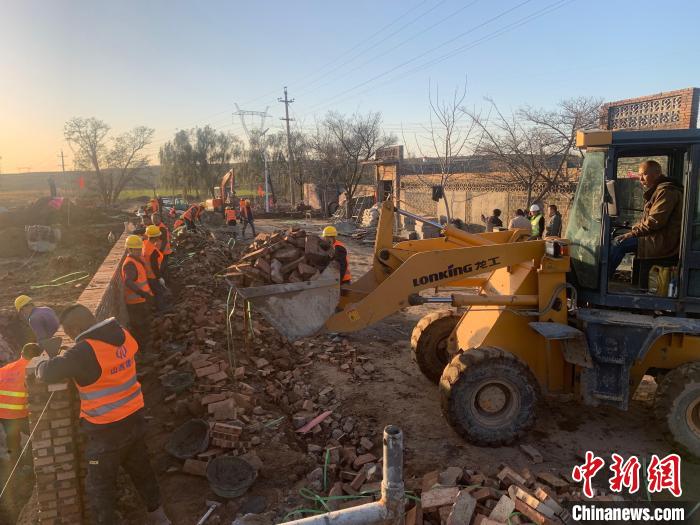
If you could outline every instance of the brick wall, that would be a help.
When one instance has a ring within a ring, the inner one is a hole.
[[[602,106],[600,116],[600,129],[686,129],[698,127],[698,106],[700,102],[700,88],[688,88],[680,90],[659,93],[652,95],[607,103]]]
[[[28,368],[27,381],[29,396],[29,418],[30,428],[36,428],[32,443],[32,453],[38,499],[38,520],[43,525],[65,524],[76,525],[90,522],[85,513],[84,485],[85,469],[82,459],[82,439],[79,427],[79,401],[73,383],[45,384],[34,379],[33,368],[30,364]],[[77,301],[89,308],[99,320],[114,316],[123,321],[127,319],[125,307],[122,299],[121,280],[118,272],[124,253],[125,232],[112,249]],[[64,333],[59,332],[65,347],[72,343]]]

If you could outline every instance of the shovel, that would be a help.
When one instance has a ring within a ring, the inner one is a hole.
[[[294,283],[277,284],[245,288],[237,288],[238,293],[246,300],[284,337],[290,342],[319,333],[323,328],[327,320],[334,313],[339,301],[340,295],[339,279],[321,275],[319,280]]]

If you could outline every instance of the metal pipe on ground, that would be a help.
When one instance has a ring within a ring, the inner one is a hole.
[[[403,477],[403,433],[397,426],[390,425],[384,428],[383,441],[383,478],[381,486],[381,497],[380,501],[287,522],[286,525],[369,525],[373,524],[394,525],[400,525],[404,523],[405,504],[405,495]]]

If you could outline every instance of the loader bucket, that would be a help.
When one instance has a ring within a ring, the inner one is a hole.
[[[340,299],[340,289],[338,279],[322,278],[318,280],[294,283],[278,284],[244,288],[237,288],[237,292],[246,300],[282,335],[289,341],[293,341],[319,333],[323,328],[326,322],[334,313]]]

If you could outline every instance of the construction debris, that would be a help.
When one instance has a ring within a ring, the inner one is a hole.
[[[277,284],[317,280],[328,264],[332,253],[332,247],[330,243],[315,235],[308,234],[302,229],[291,229],[286,232],[281,231],[271,234],[262,233],[257,236],[247,251],[236,264],[230,266],[224,274],[239,286],[258,286],[268,284]]]

